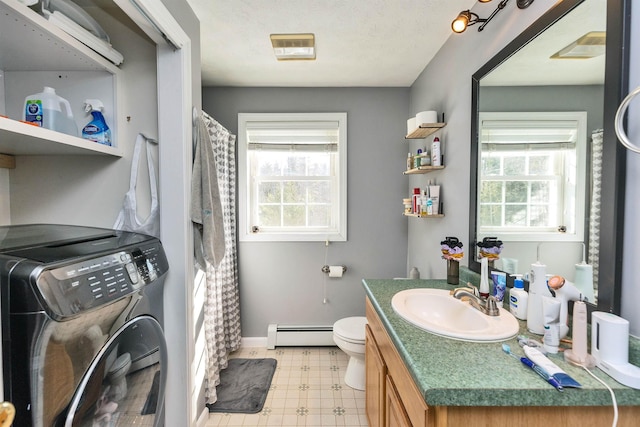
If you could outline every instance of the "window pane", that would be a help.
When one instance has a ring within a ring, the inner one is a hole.
[[[502,203],[502,191],[503,183],[496,181],[483,181],[481,186],[480,203]]]
[[[505,225],[510,226],[527,227],[527,209],[526,205],[505,205]]]
[[[306,157],[303,155],[292,154],[287,156],[286,167],[285,165],[284,176],[304,176],[306,167]]]
[[[331,154],[327,153],[315,153],[309,155],[307,162],[308,162],[308,171],[307,176],[330,176],[330,166]]]
[[[308,203],[331,203],[331,189],[330,182],[326,181],[312,181],[308,183]]]
[[[510,181],[505,183],[505,201],[508,203],[526,203],[527,199],[527,183],[520,181]]]
[[[482,170],[482,175],[500,175],[501,167],[500,169],[501,158],[497,157],[483,156],[482,158],[482,162],[481,166]]]
[[[281,225],[281,213],[279,205],[260,205],[259,208],[258,220],[258,224],[262,226],[273,226],[273,227]]]
[[[273,153],[261,151],[252,154],[257,161],[257,176],[282,176],[281,157],[277,153]]]
[[[549,175],[553,174],[553,161],[551,155],[542,155],[538,156],[531,156],[529,162],[529,175]]]
[[[314,205],[309,207],[309,226],[319,227],[330,226],[331,216],[330,206],[324,205]]]
[[[305,226],[305,207],[302,205],[284,205],[283,208],[283,226],[288,227]]]
[[[525,164],[526,160],[525,156],[507,156],[504,160],[504,176],[518,176],[523,174],[525,169]]]
[[[531,183],[531,203],[546,203],[550,200],[554,200],[552,196],[551,190],[552,184],[548,181],[536,181]]]
[[[305,203],[306,193],[305,189],[306,187],[305,183],[298,181],[287,181],[283,183],[283,203]]]
[[[258,185],[258,203],[280,203],[281,199],[281,184],[278,182],[260,182]]]
[[[536,205],[530,207],[531,215],[530,226],[535,227],[539,227],[554,226],[550,222],[549,214],[547,206]]]
[[[479,217],[480,223],[484,226],[502,226],[502,211],[501,206],[497,205],[480,205],[480,212]]]

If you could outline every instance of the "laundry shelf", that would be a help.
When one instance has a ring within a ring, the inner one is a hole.
[[[406,134],[405,139],[423,139],[432,134],[445,127],[447,123],[426,123],[424,124],[420,124],[419,127],[407,135]]]
[[[108,155],[122,158],[122,152],[116,147],[108,146],[77,137],[57,132],[52,130],[31,125],[7,118],[0,117],[0,153],[12,155]]]
[[[70,35],[50,22],[45,18],[28,7],[16,0],[0,0],[0,70],[7,71],[40,70],[93,71],[107,71],[114,74],[119,70],[116,66]],[[20,35],[14,37],[8,35]]]

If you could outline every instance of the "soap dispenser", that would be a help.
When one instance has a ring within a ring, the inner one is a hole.
[[[527,313],[527,329],[532,333],[540,335],[544,335],[544,328],[542,302],[544,296],[553,297],[547,286],[546,265],[542,264],[540,260],[540,243],[537,248],[537,261],[531,265],[529,293]]]

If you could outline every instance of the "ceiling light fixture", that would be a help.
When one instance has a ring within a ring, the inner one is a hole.
[[[554,59],[587,59],[596,57],[605,54],[606,48],[606,32],[600,31],[593,31],[584,35],[578,39],[554,54],[549,58]]]
[[[293,60],[316,60],[315,45],[315,38],[314,34],[306,33],[308,34],[271,34],[270,37],[276,58],[280,61]]]
[[[460,12],[457,18],[451,23],[452,30],[456,33],[461,33],[465,31],[468,26],[474,25],[479,23],[483,24],[478,27],[478,32],[482,31],[487,24],[491,21],[496,14],[506,6],[509,0],[501,0],[497,7],[487,19],[481,18],[476,14],[468,10]],[[524,9],[531,5],[534,0],[517,0],[517,8]],[[489,3],[492,0],[479,0],[480,3]]]

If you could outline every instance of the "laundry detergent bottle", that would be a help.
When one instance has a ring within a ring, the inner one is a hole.
[[[78,128],[74,120],[70,104],[67,100],[57,95],[54,88],[49,87],[45,87],[41,93],[30,95],[25,98],[25,106],[23,112],[22,120],[36,125],[42,127],[75,136],[78,136]]]
[[[85,102],[85,112],[91,112],[93,119],[82,129],[82,137],[86,139],[106,145],[111,146],[111,132],[103,116],[104,106],[100,100],[94,99],[87,99]]]

